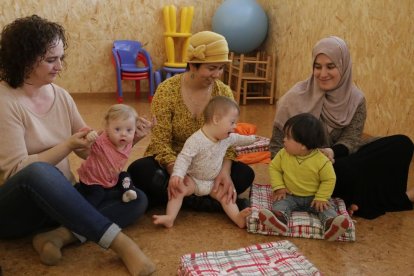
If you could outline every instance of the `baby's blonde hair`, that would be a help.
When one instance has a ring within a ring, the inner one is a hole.
[[[115,104],[110,107],[107,111],[104,117],[105,124],[112,120],[119,119],[127,119],[131,117],[135,118],[135,121],[139,120],[138,119],[138,115],[135,109],[130,106],[123,104]]]
[[[214,115],[224,116],[231,108],[236,108],[239,114],[240,110],[238,104],[232,99],[228,97],[222,96],[216,96],[210,100],[208,104],[204,110],[204,123],[211,123],[213,120]]]

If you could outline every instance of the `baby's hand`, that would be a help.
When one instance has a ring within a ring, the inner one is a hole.
[[[95,130],[91,130],[86,136],[86,139],[90,142],[95,142],[99,135]]]
[[[87,126],[80,129],[79,132],[86,132],[87,130],[87,134],[85,135],[85,139],[89,142],[94,142],[97,138],[99,135],[98,133],[91,128]]]
[[[326,210],[330,207],[330,203],[327,201],[325,201],[313,200],[311,204],[311,208],[312,206],[316,211],[321,212],[325,211]]]
[[[288,193],[290,194],[289,190],[286,188],[281,188],[283,189],[279,189],[273,192],[273,199],[274,201],[278,201],[286,198],[286,194]]]

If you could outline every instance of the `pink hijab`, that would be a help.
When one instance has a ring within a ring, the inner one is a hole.
[[[318,55],[323,53],[329,57],[339,70],[341,76],[341,80],[336,88],[330,91],[326,92],[320,89],[315,80],[313,74],[306,80],[299,82],[280,98],[277,104],[277,108],[275,118],[275,123],[278,128],[282,130],[285,123],[290,117],[300,113],[310,113],[317,117],[322,119],[326,124],[329,132],[333,129],[342,128],[350,124],[358,106],[364,98],[363,93],[352,83],[352,64],[349,51],[345,42],[340,37],[330,36],[319,41],[313,48],[312,59],[314,61]]]

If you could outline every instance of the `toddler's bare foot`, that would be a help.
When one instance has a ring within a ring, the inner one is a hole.
[[[352,216],[353,216],[353,215],[357,210],[358,212],[359,207],[355,204],[351,204],[348,208],[347,210],[349,215]]]
[[[143,276],[152,274],[156,268],[154,263],[144,254],[136,243],[131,239],[127,236],[121,232],[117,235],[112,244],[110,248],[116,252],[123,262],[132,276],[141,275]]]
[[[167,215],[153,215],[153,223],[157,225],[162,225],[166,227],[166,228],[170,228],[172,227],[174,223],[174,219]]]
[[[40,257],[42,263],[48,265],[55,265],[59,262],[62,257],[61,248],[66,245],[75,241],[76,241],[76,237],[66,228],[60,227],[54,230],[36,235],[33,239],[32,243],[34,248],[38,253]]]
[[[251,215],[252,211],[253,210],[249,207],[247,207],[239,212],[236,217],[235,222],[240,228],[245,228],[246,226],[246,218]]]

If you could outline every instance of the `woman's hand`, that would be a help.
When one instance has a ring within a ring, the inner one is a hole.
[[[86,157],[91,146],[93,142],[88,141],[86,137],[90,130],[84,129],[79,131],[71,136],[66,140],[49,149],[38,154],[38,161],[46,162],[53,165],[57,164],[70,154],[72,151],[82,158]]]
[[[92,145],[103,131],[101,130],[97,132],[94,130],[88,127],[84,127],[78,132],[87,131],[87,133],[85,137],[86,139],[89,143],[87,147],[85,148],[81,148],[75,149],[73,150],[76,155],[81,158],[85,160],[86,160],[90,153],[90,149]]]
[[[327,201],[323,201],[313,200],[311,204],[311,208],[312,206],[316,211],[321,212],[325,211],[326,210],[330,207],[330,203]]]
[[[335,161],[334,157],[334,153],[332,149],[333,148],[319,148],[319,149],[324,155],[328,157],[328,158],[332,163],[332,165]]]
[[[90,140],[86,137],[90,131],[91,130],[86,129],[82,129],[76,133],[71,136],[66,142],[67,145],[71,151],[89,149],[94,142],[94,140]]]
[[[139,141],[149,134],[156,123],[156,119],[155,116],[153,116],[151,121],[148,120],[144,117],[139,117],[137,121],[136,129],[133,142],[134,145]]]

